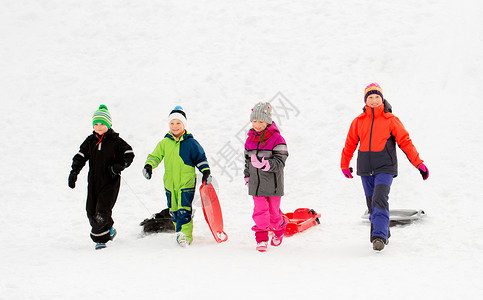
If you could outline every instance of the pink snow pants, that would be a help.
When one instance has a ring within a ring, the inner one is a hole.
[[[281,236],[284,234],[286,226],[287,225],[283,217],[282,212],[280,209],[281,198],[280,196],[274,197],[264,197],[262,196],[258,197],[254,196],[254,206],[253,219],[256,225],[251,228],[255,233],[257,242],[264,241],[268,241],[268,232],[271,228],[277,236]]]

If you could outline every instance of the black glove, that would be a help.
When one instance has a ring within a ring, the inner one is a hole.
[[[152,166],[148,164],[146,164],[143,169],[143,171],[142,171],[145,178],[149,180],[150,178],[151,180],[152,174]]]
[[[77,178],[78,173],[73,170],[71,170],[71,171],[68,178],[68,186],[73,189],[75,188],[75,185]]]
[[[121,172],[125,169],[119,164],[115,164],[109,167],[108,166],[109,172],[113,178],[117,176],[120,176]]]
[[[203,174],[202,179],[202,183],[206,183],[204,184],[207,185],[211,184],[212,180],[212,176],[209,174],[211,174],[210,170],[206,170],[202,172]]]

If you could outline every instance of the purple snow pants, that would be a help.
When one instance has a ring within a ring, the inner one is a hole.
[[[254,196],[254,206],[253,219],[256,225],[251,228],[255,233],[256,241],[259,242],[264,241],[268,241],[268,233],[270,229],[273,230],[274,234],[280,237],[284,234],[287,223],[283,217],[282,211],[280,210],[281,196],[273,197],[264,197],[262,196],[258,197]]]

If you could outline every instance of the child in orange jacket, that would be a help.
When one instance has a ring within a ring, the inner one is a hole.
[[[387,243],[390,236],[389,229],[389,210],[388,197],[393,178],[397,176],[396,142],[409,160],[420,172],[425,181],[429,175],[428,169],[423,163],[406,130],[400,120],[393,114],[391,105],[384,99],[381,87],[375,82],[366,87],[364,94],[365,107],[362,114],[355,118],[351,124],[341,156],[341,168],[344,175],[348,178],[353,178],[350,162],[359,143],[357,163],[357,175],[361,176],[371,223],[371,242],[374,250],[382,250]]]

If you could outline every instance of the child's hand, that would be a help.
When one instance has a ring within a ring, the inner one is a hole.
[[[354,168],[350,167],[347,169],[342,169],[342,172],[346,178],[353,178],[352,171],[353,173],[353,169]]]
[[[151,179],[152,175],[152,166],[148,164],[146,164],[143,169],[142,171],[145,178],[149,180]]]
[[[427,180],[429,176],[429,171],[425,165],[423,164],[421,164],[418,168],[418,169],[420,172],[422,176],[423,180]]]
[[[119,164],[114,164],[108,168],[110,173],[113,178],[117,176],[120,176],[121,172],[123,169],[123,167]]]
[[[264,171],[268,171],[270,169],[270,165],[268,160],[265,160],[263,157],[261,162],[259,161],[255,154],[252,154],[251,158],[251,162],[254,167],[260,169]]]
[[[77,179],[77,173],[73,170],[72,169],[69,175],[68,182],[68,186],[73,189],[75,188],[75,184]]]
[[[209,174],[211,173],[210,170],[207,170],[203,171],[202,183],[206,183],[204,184],[207,185],[211,184],[212,180],[212,176]]]

